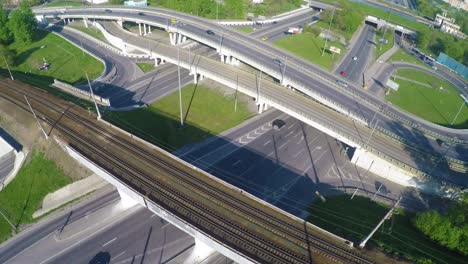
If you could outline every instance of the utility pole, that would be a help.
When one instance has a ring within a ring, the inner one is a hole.
[[[30,103],[29,102],[29,101],[25,95],[24,97],[25,99],[30,109],[30,110],[32,113],[39,127],[44,135],[46,140],[48,140],[48,136],[46,132],[44,130],[35,113]]]
[[[332,12],[332,15],[330,20],[328,34],[330,34],[331,26],[335,10],[335,7]],[[322,51],[322,55],[320,56],[323,56],[325,51],[326,46],[328,38],[326,36],[325,38],[325,42],[324,47]]]
[[[3,53],[2,56],[4,60],[8,70],[11,80],[14,80],[13,76],[10,69],[9,65]]]
[[[180,123],[182,127],[184,126],[183,113],[182,104],[181,85],[180,66],[180,58],[179,43],[177,43],[177,63],[178,81],[179,99],[179,105],[180,119]],[[177,24],[177,36],[179,33],[179,24]]]
[[[240,76],[236,75],[236,84],[235,99],[235,104],[234,109],[236,113],[237,111],[237,106],[238,90],[238,85],[239,77]]]
[[[221,51],[223,42],[224,34],[224,30],[221,34],[220,41],[220,45],[219,43],[220,49],[219,47],[219,52],[221,55]]]
[[[259,102],[260,91],[261,81],[262,71],[260,71],[258,84],[257,85],[257,102]]]
[[[373,133],[374,133],[377,126],[380,120],[376,120],[378,121],[376,122],[370,136],[369,137],[365,145],[366,146],[368,145],[373,135]]]
[[[366,243],[384,222],[385,220],[390,218],[391,217],[394,210],[397,206],[401,200],[401,196],[398,201],[395,204],[384,217],[378,224],[365,239],[361,242],[359,246],[360,248],[364,248]]]
[[[96,101],[95,98],[93,90],[87,73],[85,73],[88,83],[90,90],[91,96],[95,105],[95,106],[97,113],[97,120],[100,120],[101,119],[101,115]]]

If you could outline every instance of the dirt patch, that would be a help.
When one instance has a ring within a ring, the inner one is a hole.
[[[30,112],[26,112],[10,102],[0,98],[0,126],[18,141],[27,150],[36,149],[44,152],[47,158],[52,160],[63,170],[65,175],[69,176],[74,181],[85,178],[93,173],[79,164],[66,153],[56,142],[53,138],[45,139],[42,133],[39,129],[35,120]],[[44,123],[42,123],[47,133],[50,132],[50,126],[48,126]]]

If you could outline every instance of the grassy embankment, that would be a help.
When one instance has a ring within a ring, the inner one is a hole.
[[[468,108],[464,103],[463,99],[459,96],[459,92],[448,83],[430,74],[418,70],[408,69],[402,69],[397,71],[395,81],[400,84],[399,90],[390,92],[386,99],[396,106],[428,121],[444,126],[458,128],[468,128]],[[455,121],[454,119],[461,107],[461,111]]]
[[[247,108],[246,104],[239,101],[237,108],[237,112],[234,112],[234,96],[226,97],[219,92],[202,86],[196,86],[191,84],[182,89],[184,127],[180,127],[179,104],[178,92],[173,93],[158,101],[146,108],[142,108],[126,112],[109,112],[106,118],[121,127],[131,132],[170,151],[177,149],[187,144],[199,142],[239,124],[252,115]]]
[[[326,203],[318,200],[310,206],[311,217],[307,220],[335,234],[351,240],[357,244],[364,239],[383,217],[389,209],[387,206],[371,201],[367,198],[356,196],[351,201],[349,195],[327,197]],[[398,209],[398,213],[393,215],[391,219],[386,221],[368,242],[367,246],[376,246],[396,256],[403,256],[416,263],[436,263],[459,264],[466,263],[466,258],[439,245],[434,242],[413,226],[412,221],[413,215]],[[428,258],[434,262],[427,262]]]
[[[49,193],[53,192],[70,183],[70,178],[66,177],[61,169],[57,167],[54,162],[45,158],[44,153],[33,151],[31,156],[29,162],[23,165],[18,174],[0,193],[0,211],[11,221],[14,226],[18,227],[21,225],[34,222],[32,215],[40,206],[44,197]],[[0,216],[0,243],[11,236],[13,229],[4,218]]]
[[[323,56],[322,55],[322,51],[325,43],[324,39],[320,38],[308,33],[303,33],[305,34],[289,35],[274,42],[275,45],[286,50],[291,52],[297,56],[301,57],[326,69],[331,70],[333,69],[334,64],[338,62],[343,55],[346,49],[343,45],[337,42],[327,42],[327,48]],[[329,46],[334,46],[341,49],[341,54],[334,54],[328,51]]]

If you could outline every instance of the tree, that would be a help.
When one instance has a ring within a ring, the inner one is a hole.
[[[6,64],[7,62],[9,67],[11,67],[15,65],[15,60],[16,56],[15,52],[9,49],[4,45],[0,44],[0,67],[2,68],[6,68],[7,66]],[[6,63],[5,62],[6,59]]]
[[[11,32],[9,28],[8,21],[8,15],[6,10],[2,8],[1,1],[0,3],[0,43],[7,44],[11,42],[12,38]]]
[[[428,46],[431,39],[431,32],[427,30],[422,30],[420,31],[419,31],[416,38],[416,42],[418,46],[422,48],[426,48]]]
[[[15,41],[26,44],[33,42],[34,34],[37,29],[37,22],[35,17],[27,1],[23,1],[19,9],[15,10],[11,13],[10,21],[9,22],[10,28],[14,36]]]

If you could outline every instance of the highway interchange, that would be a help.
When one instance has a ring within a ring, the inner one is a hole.
[[[367,120],[375,119],[380,121],[372,124],[378,126],[406,139],[406,142],[414,147],[421,149],[429,153],[433,152],[442,153],[447,156],[462,160],[467,159],[463,154],[467,148],[462,144],[455,144],[447,151],[443,150],[433,137],[425,135],[420,131],[431,131],[449,138],[464,141],[468,136],[466,132],[437,126],[410,115],[390,105],[384,107],[384,102],[370,95],[360,88],[350,85],[347,91],[332,85],[338,77],[300,59],[261,41],[257,41],[241,33],[218,26],[203,19],[169,11],[162,14],[156,9],[156,15],[147,12],[144,17],[144,21],[154,21],[160,24],[167,24],[171,16],[187,22],[181,24],[178,28],[182,31],[201,36],[205,39],[218,43],[222,40],[222,46],[257,59],[257,63],[281,75],[281,69],[272,59],[277,58],[287,61],[287,69],[285,75],[289,76],[298,82],[304,84],[312,90],[317,91],[341,105],[345,105],[354,112],[362,115]],[[82,11],[78,9],[68,9],[66,15],[85,14],[91,16],[120,18],[124,16],[138,20],[143,20],[138,14],[130,12],[114,11],[110,14],[98,9],[86,9]],[[407,127],[396,124],[394,117],[404,120],[408,124],[412,124],[413,127]],[[212,35],[206,34],[206,28],[211,28],[216,33]],[[360,97],[372,102],[372,106],[361,102]],[[317,76],[320,75],[331,82],[325,81]],[[383,107],[384,112],[380,111],[375,106]],[[406,133],[409,129],[413,133]],[[251,44],[255,43],[255,47]]]
[[[315,197],[308,196],[306,190],[317,189],[324,193],[342,191],[346,188],[353,189],[357,187],[373,193],[382,182],[387,189],[381,193],[395,199],[400,193],[401,187],[384,180],[376,181],[377,177],[353,166],[346,157],[345,146],[332,138],[278,111],[272,111],[249,123],[214,141],[209,142],[180,155],[229,182],[240,184],[248,191],[286,210],[305,217],[303,206],[311,202]],[[119,101],[118,106],[124,106],[137,102],[150,103],[171,92],[176,86],[176,80],[173,76],[175,66],[165,64],[151,74],[141,74],[138,78],[129,81],[123,73],[109,83],[116,86],[133,86],[137,92],[131,101],[127,100],[124,90],[114,94],[101,93]],[[84,42],[82,46],[105,59],[117,68],[117,72],[136,72],[135,65],[125,58],[114,55],[109,56],[109,51]],[[95,254],[92,250],[85,256],[81,256],[79,252],[92,248],[94,244],[83,244],[54,259],[54,264],[72,257],[90,258]],[[361,42],[349,52],[342,66],[349,70],[355,68],[349,58],[356,51],[359,58],[367,58],[368,49],[362,53],[358,46],[369,44]],[[155,223],[149,223],[150,220],[137,227],[132,237],[141,237],[143,230],[149,226],[158,230],[162,225]],[[95,239],[95,244],[106,244],[117,231],[115,230]],[[286,121],[286,127],[275,131],[271,126],[271,121],[280,118]],[[364,66],[349,75],[350,80],[357,83]],[[132,217],[152,217],[146,212],[136,210]],[[366,39],[373,36],[372,30],[367,26],[365,32]],[[184,83],[188,83],[193,79],[184,71]],[[111,255],[117,258],[119,248],[109,243],[116,251]],[[129,222],[120,225],[134,228],[134,223]],[[124,259],[129,254],[124,252],[117,260]],[[161,254],[149,258],[153,261],[161,258]],[[207,161],[197,160],[193,157],[207,157]],[[73,40],[73,34],[63,33],[68,38]],[[159,83],[161,88],[154,89],[153,83]],[[219,156],[219,150],[225,153],[227,148],[227,155]],[[160,78],[167,82],[154,82]],[[262,36],[262,34],[255,32],[254,36]],[[274,36],[282,33],[268,33]],[[234,180],[233,175],[241,175]],[[217,156],[211,161],[210,156]],[[413,203],[414,207],[421,206]],[[134,247],[141,248],[141,244]],[[278,177],[280,171],[282,178]],[[189,241],[187,245],[194,243]]]

